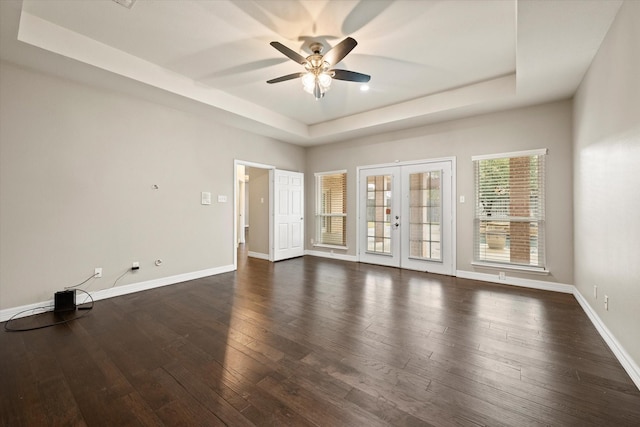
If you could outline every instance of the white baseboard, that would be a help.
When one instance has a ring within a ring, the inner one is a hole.
[[[456,276],[462,278],[537,289],[568,293],[573,295],[632,380],[640,390],[640,368],[609,330],[579,291],[572,285],[512,277],[508,277],[504,280],[499,280],[497,276],[490,274],[457,270]],[[95,301],[142,291],[233,271],[235,269],[233,265],[219,267],[156,279],[102,290],[90,293]],[[13,316],[22,317],[53,309],[53,299],[48,301],[0,310],[0,322],[6,321]],[[348,255],[306,250],[305,255],[315,256],[357,262],[357,257]],[[256,258],[261,258],[264,254],[254,253]],[[78,294],[79,299],[83,298]]]
[[[510,276],[506,276],[504,280],[500,280],[497,274],[480,273],[471,271],[457,270],[456,275],[457,277],[462,278],[509,285],[536,289],[553,291],[557,292],[573,294],[575,287],[572,285],[560,283],[514,277]]]
[[[613,335],[577,288],[574,288],[574,296],[601,336],[605,341],[625,370],[629,375],[636,386],[640,391],[640,368]]]
[[[53,310],[54,306],[54,301],[52,298],[51,300],[39,302],[22,306],[9,308],[0,310],[0,322],[4,322],[15,316],[15,318],[19,318],[41,313]]]
[[[490,274],[457,270],[456,277],[510,285],[572,294],[576,299],[595,327],[598,332],[614,354],[636,386],[640,390],[640,368],[605,325],[604,323],[575,286],[566,284],[527,279],[506,276],[505,280],[499,280],[498,276],[494,274]]]
[[[219,267],[182,274],[126,285],[90,292],[93,299],[95,301],[142,291],[174,284],[233,271],[235,270],[233,265]],[[4,322],[14,316],[17,318],[52,310],[54,305],[53,299],[47,301],[16,307],[0,310],[0,322]],[[83,293],[77,293],[76,300],[77,304],[84,303]]]
[[[269,261],[269,254],[262,253],[249,251],[248,250],[247,254],[249,257],[261,259]]]
[[[354,262],[358,262],[357,256],[348,255],[344,254],[340,254],[328,252],[311,250],[305,250],[305,255],[315,256],[319,257],[336,259],[345,261]]]

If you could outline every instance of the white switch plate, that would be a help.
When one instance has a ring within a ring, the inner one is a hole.
[[[465,196],[460,196],[459,201],[460,199],[460,203],[465,203]]]
[[[227,196],[225,195],[218,195],[218,202],[221,203],[226,203],[227,201]]]
[[[211,203],[211,193],[209,192],[201,192],[201,204],[204,205],[210,205]]]

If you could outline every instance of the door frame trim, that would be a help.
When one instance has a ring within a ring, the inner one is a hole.
[[[234,184],[233,189],[233,242],[232,246],[233,256],[233,263],[234,271],[237,270],[238,262],[237,254],[238,228],[238,183],[237,174],[238,166],[242,165],[243,166],[270,170],[269,171],[270,175],[276,168],[275,166],[253,162],[234,159],[233,176],[233,180]],[[269,178],[269,260],[273,262],[273,211],[274,207],[273,198],[273,180]]]
[[[356,253],[357,261],[360,262],[361,247],[360,214],[360,190],[361,192],[360,174],[361,170],[389,167],[398,166],[404,166],[444,162],[451,162],[451,220],[452,272],[452,276],[455,276],[457,269],[457,164],[457,156],[450,156],[436,158],[405,161],[397,161],[389,163],[366,165],[356,167],[356,195],[357,199],[356,208]]]

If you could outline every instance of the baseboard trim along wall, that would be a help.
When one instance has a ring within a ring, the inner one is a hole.
[[[616,357],[630,377],[638,389],[640,389],[640,368],[624,349],[614,336],[605,325],[574,285],[506,276],[503,280],[499,275],[460,270],[456,270],[456,277],[521,287],[535,289],[559,292],[573,295]],[[357,262],[357,257],[326,252],[305,250],[305,254],[314,256],[338,259]]]
[[[342,254],[328,252],[311,250],[305,250],[304,254],[307,255],[319,257],[336,259],[345,261],[354,262],[358,262],[357,256]]]
[[[595,327],[630,377],[638,389],[640,390],[640,367],[634,361],[606,326],[577,288],[574,291],[574,296]]]
[[[233,271],[236,269],[232,265],[218,267],[187,273],[126,285],[91,292],[91,297],[95,301],[133,293],[174,284]],[[0,322],[3,322],[20,313],[16,318],[27,316],[53,310],[53,299],[47,301],[16,307],[0,310]],[[76,300],[77,304],[85,303],[83,293],[77,293]]]
[[[640,368],[637,364],[629,355],[575,286],[566,284],[512,277],[506,277],[503,281],[496,274],[491,274],[457,270],[456,277],[528,288],[553,291],[572,294],[580,305],[625,370],[629,375],[636,386],[640,390]],[[234,271],[234,265],[228,265],[220,267],[203,270],[105,289],[90,293],[95,301],[133,293],[224,273]],[[18,318],[53,310],[53,299],[48,301],[0,310],[0,322],[6,321],[14,315],[23,312]],[[357,262],[357,257],[348,255],[306,250],[305,255],[337,259],[346,261]],[[250,253],[254,258],[269,259],[265,254],[257,253]],[[82,303],[82,296],[78,295],[78,304]]]
[[[553,291],[557,292],[573,294],[575,287],[572,285],[560,283],[514,277],[512,276],[506,276],[502,281],[497,274],[491,274],[468,271],[460,270],[456,270],[456,277],[462,278],[509,285],[536,289]]]
[[[500,280],[498,275],[458,270],[456,273],[457,277],[523,287],[537,289],[553,291],[572,294],[591,321],[596,329],[623,367],[639,390],[640,390],[640,368],[629,355],[623,347],[605,325],[576,287],[572,285],[535,280],[512,277],[506,277],[505,280]]]
[[[249,251],[248,250],[247,254],[249,257],[261,259],[265,260],[269,260],[269,254],[262,253]]]

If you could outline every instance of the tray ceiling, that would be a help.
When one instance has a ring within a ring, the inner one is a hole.
[[[618,10],[621,2],[567,1],[364,1],[314,1],[137,0],[130,9],[109,0],[29,0],[2,2],[2,58],[20,63],[23,49],[15,44],[19,41],[201,103],[235,118],[242,127],[300,145],[311,145],[479,113],[570,97],[575,91]],[[271,48],[269,41],[278,41],[307,57],[310,41],[319,41],[329,48],[350,35],[359,43],[338,67],[372,75],[369,91],[362,92],[358,83],[335,81],[326,96],[318,101],[303,90],[299,79],[270,85],[265,80],[300,71],[302,67]]]

